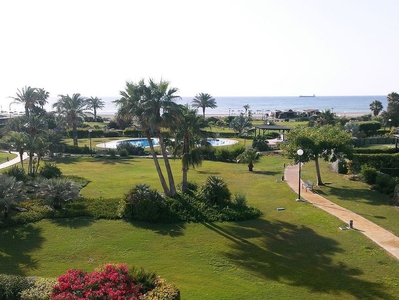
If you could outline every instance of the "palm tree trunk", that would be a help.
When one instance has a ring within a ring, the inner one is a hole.
[[[317,175],[317,185],[320,186],[325,184],[322,181],[321,176],[319,163],[317,154],[315,157],[316,177]]]
[[[19,151],[21,165],[22,169],[24,166],[23,161],[23,157],[24,149],[21,147]]]
[[[167,195],[171,194],[170,193],[169,189],[166,183],[165,177],[164,177],[161,169],[159,163],[158,158],[155,152],[152,142],[150,134],[148,130],[145,131],[145,132],[148,143],[149,143],[151,155],[152,155],[153,159],[159,178],[165,194]]]
[[[177,192],[176,193],[176,189],[173,175],[169,161],[169,160],[165,145],[164,146],[163,138],[160,132],[160,130],[157,130],[157,134],[159,141],[164,162],[168,177],[169,183],[169,196],[175,196]]]
[[[74,146],[78,146],[77,131],[77,126],[76,122],[73,122],[73,140]]]
[[[205,107],[202,108],[203,112],[203,117],[205,120]]]
[[[184,192],[187,190],[188,184],[188,169],[189,171],[188,161],[186,157],[187,156],[189,155],[189,138],[186,134],[184,137],[183,146],[182,169],[182,192]]]

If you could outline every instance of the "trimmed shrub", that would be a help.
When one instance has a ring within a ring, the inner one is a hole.
[[[17,300],[21,299],[19,294],[24,290],[29,288],[32,284],[30,279],[25,277],[10,275],[0,274],[0,300]]]
[[[37,300],[50,299],[52,292],[53,288],[57,283],[57,279],[53,278],[46,278],[35,277],[31,278],[31,286],[20,293],[20,299],[23,300]]]
[[[361,168],[361,176],[362,180],[371,185],[376,183],[376,180],[378,173],[376,169],[367,165],[363,165]]]
[[[144,148],[140,146],[136,146],[129,142],[122,142],[117,145],[117,153],[118,151],[119,155],[124,156],[124,155],[121,154],[121,151],[125,150],[126,151],[126,155],[125,156],[130,155],[144,155]]]
[[[237,206],[242,207],[246,207],[247,205],[246,195],[242,193],[236,193],[234,196],[234,202]]]
[[[389,195],[391,195],[394,193],[395,187],[398,182],[398,178],[389,176],[389,175],[380,172],[377,174],[375,186],[374,184],[375,189],[382,193]]]
[[[165,280],[161,278],[158,278],[156,282],[156,287],[140,298],[140,300],[152,300],[156,299],[163,300],[179,300],[181,299],[180,295],[180,291],[175,286],[171,284],[167,284]]]

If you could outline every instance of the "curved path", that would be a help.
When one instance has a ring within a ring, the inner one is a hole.
[[[17,156],[15,158],[8,161],[0,164],[0,169],[3,169],[16,164],[20,163],[20,159],[19,154],[18,152],[11,152],[12,154],[16,154]],[[27,159],[28,157],[27,153],[25,152],[23,155],[23,160]],[[1,151],[4,152],[9,152],[7,151]]]
[[[305,199],[306,201],[340,219],[347,224],[353,219],[353,228],[359,231],[390,253],[399,260],[399,237],[398,237],[387,230],[357,214],[338,205],[313,192],[301,189],[301,198]],[[298,174],[298,165],[286,167],[284,172],[285,180],[290,187],[298,194],[299,181]]]

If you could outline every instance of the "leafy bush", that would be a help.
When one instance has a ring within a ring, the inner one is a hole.
[[[42,167],[41,168],[39,174],[40,175],[48,179],[52,178],[56,178],[61,177],[62,173],[60,169],[55,165],[57,164],[53,164],[45,162],[44,166]]]
[[[140,146],[133,145],[132,143],[128,142],[122,142],[117,145],[117,152],[122,156],[123,156],[120,152],[125,150],[128,155],[144,155],[144,148]]]
[[[127,157],[128,156],[128,152],[127,149],[122,149],[118,151],[118,152],[121,158],[122,157]]]
[[[0,300],[16,300],[21,299],[19,295],[23,290],[28,289],[31,285],[31,280],[28,278],[23,277],[19,276],[9,275],[0,274]]]
[[[398,182],[398,178],[389,176],[389,175],[382,173],[378,172],[376,179],[376,182],[374,186],[376,190],[380,191],[380,192],[388,195],[392,195],[394,193],[395,187]]]
[[[50,179],[39,179],[38,182],[39,188],[37,192],[37,197],[45,200],[48,205],[53,208],[61,208],[63,204],[69,201],[72,201],[78,198],[81,187],[73,181],[65,178],[52,178]]]
[[[198,196],[204,201],[212,205],[218,205],[223,206],[227,205],[231,203],[231,193],[228,188],[226,183],[222,178],[214,176],[209,176],[204,184],[201,188]]]
[[[265,151],[269,150],[268,140],[267,142],[266,138],[268,138],[264,135],[258,135],[253,138],[252,147],[258,150],[259,151]]]
[[[361,168],[361,176],[362,180],[371,185],[376,183],[376,181],[378,173],[376,169],[367,165],[363,165]]]
[[[245,147],[243,145],[237,144],[230,147],[217,147],[215,151],[215,160],[225,162],[236,162],[236,157],[245,151]]]
[[[140,298],[140,300],[152,300],[156,299],[163,300],[180,300],[180,291],[174,285],[168,284],[167,284],[165,280],[161,278],[157,278],[156,284],[155,288]]]
[[[241,193],[236,193],[234,196],[234,202],[237,206],[242,207],[246,207],[247,203],[247,202],[245,194]]]
[[[19,168],[18,166],[14,165],[13,167],[2,173],[4,174],[13,177],[18,181],[26,182],[30,179],[28,175],[25,173],[25,169],[23,168]]]
[[[149,185],[145,184],[138,184],[133,188],[129,191],[124,200],[125,207],[122,208],[122,215],[136,220],[143,220],[151,222],[159,222],[160,219],[162,219],[162,214],[165,213],[166,209],[163,196],[155,190],[150,189]]]
[[[116,265],[108,264],[90,273],[86,273],[80,270],[70,270],[65,274],[59,277],[58,280],[59,284],[54,287],[52,295],[53,299],[127,299],[139,299],[139,287],[135,284],[134,279],[129,272],[127,267],[122,264]]]
[[[57,284],[57,280],[54,278],[47,278],[33,277],[35,278],[31,278],[31,286],[20,293],[20,299],[23,300],[37,300],[50,299],[53,287]]]

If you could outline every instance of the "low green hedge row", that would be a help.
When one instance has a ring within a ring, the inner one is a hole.
[[[360,169],[362,165],[367,165],[374,168],[378,169],[378,170],[382,168],[389,168],[399,166],[399,153],[391,154],[387,153],[371,154],[363,154],[355,153],[352,159],[354,168],[356,169]]]

